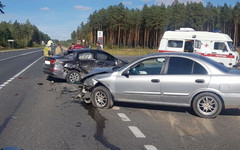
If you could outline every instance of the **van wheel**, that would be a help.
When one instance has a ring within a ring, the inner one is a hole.
[[[218,115],[219,115],[221,111],[223,106],[222,107],[222,102],[218,96],[212,93],[206,92],[200,94],[194,98],[192,106],[195,113],[199,116],[205,118],[214,118]]]
[[[91,100],[93,105],[98,108],[111,108],[113,105],[113,100],[112,96],[110,92],[106,87],[103,86],[99,86],[95,88],[94,89],[91,95]]]
[[[69,71],[66,77],[67,82],[71,84],[74,84],[72,83],[77,82],[81,80],[82,76],[82,74],[78,71],[74,70],[70,70],[72,71]]]

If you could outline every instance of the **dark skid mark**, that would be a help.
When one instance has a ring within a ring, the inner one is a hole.
[[[0,126],[0,136],[2,132],[6,127],[9,122],[13,117],[17,110],[21,105],[24,99],[22,98],[18,103],[14,110],[12,114],[8,116]]]
[[[38,86],[43,85],[43,83],[37,83]]]
[[[92,117],[91,118],[96,122],[96,132],[94,136],[97,141],[98,141],[107,148],[113,150],[119,150],[121,149],[112,144],[108,142],[104,136],[105,121],[107,120],[107,119],[103,117],[100,113],[98,109],[91,105],[87,104],[86,104],[83,102],[79,101],[75,100],[77,101],[72,101],[72,102],[80,104],[88,111],[88,115]]]
[[[18,79],[29,79],[26,77],[18,77]]]

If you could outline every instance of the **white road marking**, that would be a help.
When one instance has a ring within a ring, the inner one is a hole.
[[[42,51],[43,50],[40,50],[36,51],[25,53],[18,55],[6,58],[0,60],[0,62],[6,60],[18,57],[30,54]]]
[[[122,120],[123,121],[132,121],[123,113],[117,113],[118,115]]]
[[[145,145],[143,146],[147,149],[145,150],[157,150],[157,148],[155,146],[151,145]]]
[[[135,126],[129,126],[129,128],[137,138],[146,138],[146,136]]]
[[[113,106],[112,109],[115,110],[120,110],[120,107],[116,106]]]
[[[38,61],[44,57],[43,55],[41,58],[40,56],[40,58],[36,60],[25,68],[14,76],[2,84],[0,85],[0,89],[1,89],[12,81],[17,77],[24,72]]]

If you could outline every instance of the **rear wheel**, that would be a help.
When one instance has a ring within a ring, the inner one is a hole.
[[[218,96],[212,93],[206,92],[204,93],[202,93],[195,97],[193,102],[193,106],[192,106],[195,113],[199,116],[205,118],[215,118],[221,112],[222,108],[222,102]]]
[[[113,105],[113,100],[112,96],[110,92],[106,87],[102,86],[99,86],[95,88],[94,89],[91,96],[92,103],[95,107],[100,108],[111,108]]]
[[[72,84],[72,83],[80,81],[82,77],[82,75],[79,71],[73,70],[72,70],[68,72],[66,79],[68,83]]]

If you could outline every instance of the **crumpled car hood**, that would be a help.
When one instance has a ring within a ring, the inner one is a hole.
[[[115,67],[104,67],[100,68],[95,68],[89,73],[84,76],[81,80],[81,82],[85,82],[83,81],[90,77],[98,74],[111,73],[115,71]]]

